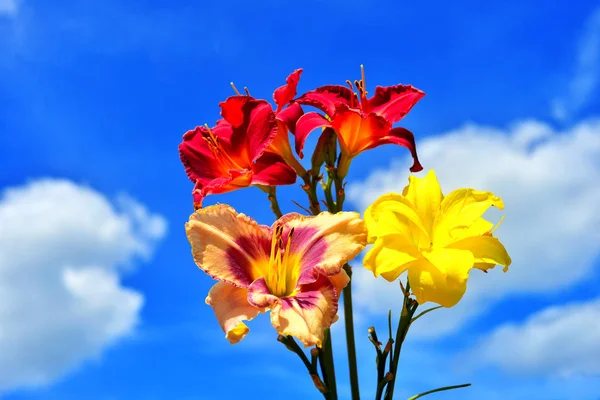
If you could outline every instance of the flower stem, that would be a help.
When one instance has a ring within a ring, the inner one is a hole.
[[[274,186],[268,186],[268,201],[269,199],[271,205],[271,209],[275,215],[277,219],[281,218],[282,217],[282,213],[278,202],[276,191],[276,187]]]
[[[428,391],[422,393],[411,397],[407,400],[415,400],[426,395],[437,392],[449,390],[471,386],[471,382],[466,384],[456,385],[443,387]]]
[[[320,378],[315,364],[308,360],[308,359],[304,352],[296,342],[292,336],[287,336],[279,335],[277,339],[280,342],[285,345],[287,349],[293,352],[298,355],[301,360],[304,364],[315,386],[323,395],[326,400],[337,400],[335,397],[331,397],[331,393],[329,392],[327,387]]]
[[[329,398],[332,400],[337,400],[337,390],[335,372],[331,336],[330,331],[327,327],[325,330],[325,336],[323,344],[323,348],[319,355],[319,359],[324,380],[328,390]]]
[[[410,286],[408,282],[404,295],[404,299],[401,317],[398,326],[396,334],[394,352],[390,372],[392,374],[392,378],[387,387],[384,399],[387,400],[392,400],[397,376],[398,363],[399,361],[402,345],[405,339],[413,316],[418,306],[418,303],[410,298]]]
[[[350,379],[352,399],[355,400],[359,400],[360,398],[358,379],[357,361],[354,331],[353,313],[351,283],[352,285],[352,271],[350,266],[346,263],[344,269],[350,278],[348,285],[343,290],[343,291],[345,326],[347,346]]]

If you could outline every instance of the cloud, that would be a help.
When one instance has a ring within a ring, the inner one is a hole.
[[[451,132],[421,140],[419,151],[422,162],[426,169],[435,169],[445,193],[463,186],[492,191],[504,199],[506,211],[490,210],[487,217],[496,222],[505,211],[506,219],[496,233],[505,244],[513,259],[510,271],[505,274],[498,268],[487,274],[472,270],[466,295],[456,308],[436,311],[435,318],[431,317],[424,333],[434,336],[458,329],[461,325],[482,312],[492,303],[509,294],[527,294],[559,291],[581,281],[592,272],[594,259],[600,252],[600,184],[600,120],[593,120],[576,125],[562,132],[556,132],[549,126],[537,121],[523,121],[505,130],[470,124]],[[393,162],[389,169],[376,171],[363,182],[350,184],[347,193],[350,200],[363,210],[382,193],[401,192],[407,181],[407,173],[410,160],[404,159]],[[389,305],[396,304],[396,285],[376,281],[361,270],[361,279],[356,280],[357,303],[365,313],[386,312]]]
[[[156,243],[166,234],[166,222],[162,217],[151,214],[140,204],[123,195],[113,205],[101,194],[89,188],[64,180],[47,179],[8,189],[0,197],[0,310],[0,391],[21,387],[45,385],[57,379],[86,360],[98,357],[105,348],[131,333],[137,324],[144,299],[143,294],[120,285],[120,275],[132,267],[137,258],[149,260]]]
[[[533,314],[522,324],[506,324],[497,328],[482,341],[472,352],[472,357],[478,363],[495,365],[511,373],[526,374],[556,375],[563,378],[578,375],[600,375],[600,323],[600,298],[584,303],[577,303],[552,307]]]
[[[18,10],[18,1],[16,0],[0,0],[0,17],[4,15],[6,15],[11,16],[16,14]]]
[[[555,98],[552,103],[552,115],[558,120],[566,120],[588,104],[596,90],[600,81],[600,8],[597,8],[590,16],[586,22],[583,32],[578,44],[574,71],[566,91],[563,96]]]

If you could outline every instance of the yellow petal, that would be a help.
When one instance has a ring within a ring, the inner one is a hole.
[[[490,236],[479,236],[475,237],[469,237],[450,244],[446,248],[465,250],[469,251],[473,254],[475,263],[479,264],[483,264],[500,265],[504,266],[506,271],[511,263],[511,259],[502,243],[495,237]],[[478,268],[486,270],[491,267],[487,266],[486,267],[479,265]]]
[[[477,191],[472,189],[460,189],[452,192],[442,200],[440,211],[434,220],[433,231],[433,244],[437,247],[444,247],[448,244],[466,237],[475,233],[472,229],[476,227],[481,230],[485,225],[485,220],[481,221],[481,217],[486,210],[491,206],[495,206],[502,210],[504,206],[502,200],[490,192]]]
[[[363,260],[363,265],[369,270],[373,272],[376,277],[382,275],[386,280],[391,281],[395,280],[399,275],[407,269],[407,265],[419,257],[419,252],[412,242],[408,240],[402,235],[395,234],[382,237],[377,240],[374,245],[365,256]]]
[[[260,226],[252,219],[242,214],[238,214],[231,206],[220,204],[201,209],[192,214],[186,226],[187,237],[192,247],[192,253],[196,264],[209,275],[216,279],[230,283],[240,287],[246,287],[260,275],[256,270],[257,266],[269,259],[269,254],[264,250],[269,248],[271,240],[268,232]]]
[[[217,282],[211,289],[206,299],[206,303],[212,306],[219,324],[226,334],[226,338],[231,344],[235,344],[242,340],[250,329],[241,321],[246,320],[251,320],[264,310],[262,310],[249,304],[247,298],[247,289],[241,288],[222,282]]]
[[[430,170],[424,178],[420,178],[413,175],[409,176],[409,185],[405,187],[402,194],[412,203],[423,225],[428,232],[431,232],[435,216],[437,215],[443,198],[442,191],[434,171]]]
[[[402,234],[414,241],[417,248],[420,242],[424,247],[429,247],[430,237],[419,216],[415,210],[413,204],[406,198],[399,194],[394,193],[390,193],[382,196],[367,208],[365,212],[365,222],[367,226],[369,243],[373,243],[378,237],[382,237],[389,234]]]
[[[458,303],[465,293],[469,270],[473,267],[474,258],[470,251],[451,249],[436,249],[430,252],[424,252],[425,259],[418,260],[411,264],[408,273],[408,277],[411,289],[415,295],[417,300],[420,304],[430,301],[441,305],[445,307],[451,307]]]

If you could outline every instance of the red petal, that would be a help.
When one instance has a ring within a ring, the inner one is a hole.
[[[233,127],[233,133],[231,137],[231,144],[233,149],[237,149],[243,146],[246,148],[249,158],[253,161],[260,157],[276,135],[277,123],[271,105],[264,100],[258,100],[248,96],[235,96],[228,98],[225,102],[219,103],[222,109],[221,113],[226,121],[230,123]]]
[[[298,103],[315,107],[324,112],[331,117],[334,113],[336,104],[342,103],[350,107],[358,105],[358,100],[356,94],[347,87],[334,85],[320,87],[307,93],[306,93],[296,100]]]
[[[187,132],[183,137],[183,141],[179,146],[179,150],[180,158],[185,168],[188,178],[195,183],[198,181],[207,182],[220,176],[220,169],[212,151],[211,151],[203,137],[207,132],[206,128],[202,127],[198,127]]]
[[[296,96],[296,89],[303,69],[297,69],[289,75],[286,80],[286,84],[276,89],[273,94],[273,98],[278,107],[276,113],[277,113]]]
[[[294,102],[286,108],[278,113],[277,112],[276,118],[283,122],[292,133],[294,133],[296,128],[296,124],[298,120],[304,113],[302,107],[298,104]]]
[[[299,118],[296,124],[295,139],[295,147],[296,151],[300,158],[303,158],[303,149],[304,143],[309,133],[315,129],[321,127],[331,127],[330,122],[320,114],[315,112],[310,112],[305,114]]]
[[[372,144],[366,149],[374,148],[386,144],[394,144],[402,146],[406,148],[410,151],[414,161],[413,165],[410,169],[411,172],[417,172],[422,170],[423,168],[419,161],[416,149],[415,139],[413,133],[404,128],[399,127],[391,129],[387,135],[379,138],[375,138]]]
[[[277,154],[269,152],[265,152],[256,162],[253,167],[253,174],[252,183],[272,186],[292,184],[296,182],[297,176],[295,170],[285,163],[285,161]]]
[[[396,123],[404,117],[419,100],[425,96],[425,93],[410,85],[397,85],[386,87],[377,86],[375,90],[375,94],[372,98],[368,100],[368,109],[364,112],[373,112],[383,117],[392,123]]]

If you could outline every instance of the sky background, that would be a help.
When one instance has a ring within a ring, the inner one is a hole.
[[[401,123],[415,133],[424,170],[435,168],[445,193],[462,186],[493,191],[505,200],[505,211],[487,214],[492,221],[507,216],[497,233],[514,259],[510,272],[472,273],[467,294],[457,307],[428,314],[413,327],[403,352],[397,394],[400,399],[440,386],[472,382],[474,387],[437,395],[441,399],[600,400],[600,94],[600,9],[594,1],[413,2],[340,0],[274,1],[68,1],[0,0],[0,399],[177,400],[319,398],[298,358],[275,341],[276,335],[264,314],[250,323],[251,332],[238,346],[229,345],[204,300],[213,281],[194,266],[183,228],[192,209],[189,183],[176,151],[184,131],[219,119],[218,103],[232,94],[229,82],[248,87],[254,97],[267,99],[293,69],[304,68],[298,91],[360,78],[359,64],[365,64],[367,87],[409,82],[428,94]],[[400,309],[398,286],[373,278],[356,259],[354,289],[361,392],[370,399],[375,387],[374,353],[365,331],[374,324],[382,337],[388,308]],[[403,190],[411,161],[403,147],[385,146],[360,155],[350,169],[347,206],[360,212],[382,193]],[[224,202],[268,225],[273,221],[263,192],[255,188],[208,198],[204,204]],[[332,327],[340,398],[349,398],[342,320]],[[297,211],[291,200],[306,201],[295,185],[279,191],[283,212]]]

